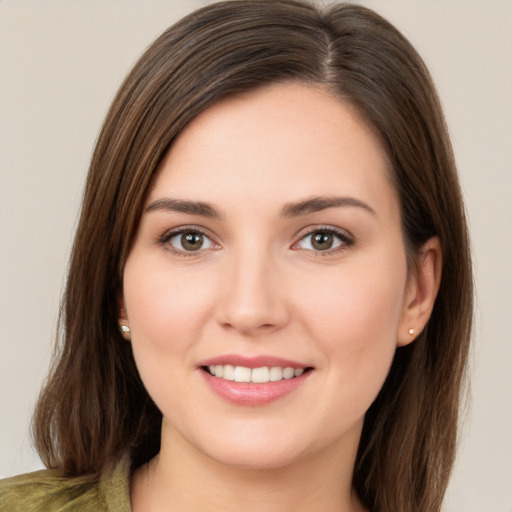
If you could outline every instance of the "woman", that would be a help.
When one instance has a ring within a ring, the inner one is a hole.
[[[163,34],[145,53],[121,87],[102,128],[92,160],[71,260],[62,318],[62,346],[35,413],[34,434],[41,457],[51,471],[16,477],[0,484],[0,504],[4,510],[164,510],[229,509],[373,511],[434,511],[440,508],[454,456],[459,395],[464,376],[471,323],[471,269],[464,213],[452,152],[436,93],[424,64],[406,40],[380,16],[359,6],[336,5],[324,10],[298,1],[252,1],[217,3],[193,13]]]

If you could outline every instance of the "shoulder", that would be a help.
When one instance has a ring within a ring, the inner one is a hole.
[[[100,496],[98,496],[98,480],[92,477],[62,478],[55,471],[47,470],[17,476],[0,481],[0,510],[8,512],[37,511],[43,511],[48,512],[70,510],[69,504],[73,502],[76,510],[78,506],[83,507],[87,504],[98,503]]]
[[[130,512],[129,493],[129,484],[130,464],[129,457],[124,457],[107,467],[99,478],[89,475],[70,478],[61,477],[55,470],[45,470],[17,476],[0,481],[0,511],[5,512],[67,512],[74,511],[109,512]]]

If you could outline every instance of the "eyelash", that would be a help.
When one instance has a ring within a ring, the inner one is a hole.
[[[335,254],[345,250],[354,244],[355,240],[350,234],[343,230],[330,226],[321,226],[302,232],[297,242],[292,245],[292,249],[295,249],[297,245],[313,235],[318,234],[331,235],[338,239],[339,244],[335,247],[324,250],[304,249],[312,252],[315,256],[319,256],[323,257]],[[168,231],[158,238],[157,242],[161,245],[166,246],[169,251],[179,256],[186,257],[190,257],[210,248],[203,249],[202,247],[195,251],[175,248],[169,243],[172,238],[188,233],[202,236],[212,244],[216,245],[212,238],[201,229],[194,226],[188,226]]]
[[[188,233],[201,236],[212,244],[215,244],[210,236],[206,234],[203,230],[194,226],[185,226],[180,228],[168,231],[165,233],[157,240],[160,245],[166,246],[167,250],[171,252],[176,255],[184,257],[189,257],[194,256],[200,252],[205,249],[201,248],[195,251],[188,251],[183,249],[179,249],[174,247],[169,243],[172,238]]]
[[[325,257],[334,255],[345,250],[354,245],[355,241],[352,235],[350,235],[347,231],[330,226],[318,226],[320,227],[309,228],[300,234],[299,240],[293,244],[292,249],[307,238],[317,234],[331,235],[338,239],[339,243],[336,247],[324,250],[304,249],[312,252],[315,257]]]

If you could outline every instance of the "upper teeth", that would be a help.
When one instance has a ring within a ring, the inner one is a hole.
[[[214,365],[207,367],[213,376],[224,378],[222,379],[239,382],[265,383],[271,381],[278,381],[284,379],[288,379],[300,376],[305,370],[301,368],[295,369],[291,367],[268,367],[250,368],[241,366],[223,365]]]

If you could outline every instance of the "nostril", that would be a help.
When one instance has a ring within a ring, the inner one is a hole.
[[[225,329],[238,331],[247,334],[260,332],[270,332],[278,328],[280,324],[284,324],[284,322],[265,322],[264,319],[260,318],[255,314],[231,314],[230,317],[225,319],[222,323],[222,325]]]

